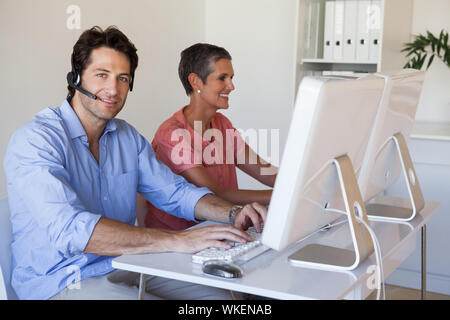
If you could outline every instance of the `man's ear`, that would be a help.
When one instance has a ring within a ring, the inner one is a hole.
[[[199,76],[195,73],[190,73],[188,76],[188,80],[194,92],[202,88],[203,82]]]

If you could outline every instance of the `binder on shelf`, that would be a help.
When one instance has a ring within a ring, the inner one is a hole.
[[[314,58],[314,46],[313,42],[314,38],[314,31],[312,27],[313,25],[313,13],[312,15],[313,6],[312,2],[308,2],[310,3],[306,9],[308,14],[307,18],[306,22],[307,21],[305,30],[304,45],[304,58]]]
[[[356,40],[357,32],[358,4],[358,0],[346,0],[344,8],[344,25],[343,48],[343,61],[354,61],[356,56]]]
[[[359,0],[358,3],[357,33],[356,52],[356,61],[369,61],[369,12],[371,1],[369,0]]]
[[[335,0],[334,5],[334,28],[333,51],[333,60],[337,61],[342,60],[343,56],[343,45],[344,23],[344,0]]]
[[[324,33],[324,54],[323,58],[326,60],[333,60],[333,52],[334,30],[334,1],[325,1],[325,10]]]
[[[311,0],[306,8],[307,12],[307,21],[305,33],[304,58],[318,58],[321,54],[320,49],[321,43],[324,41],[320,34],[323,34],[323,28],[321,31],[321,12],[323,9],[321,8],[322,0]]]
[[[381,0],[371,0],[370,6],[368,10],[369,38],[369,61],[376,62],[378,61],[379,53],[381,45]]]

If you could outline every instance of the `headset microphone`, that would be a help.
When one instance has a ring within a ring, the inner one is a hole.
[[[97,96],[83,89],[79,86],[79,84],[80,82],[78,78],[76,84],[74,80],[75,73],[76,72],[72,71],[67,74],[67,81],[70,87],[74,88],[75,89],[84,94],[90,98],[96,100],[97,98]],[[79,76],[78,77],[79,79]]]

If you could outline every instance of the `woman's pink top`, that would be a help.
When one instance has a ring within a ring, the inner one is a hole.
[[[232,125],[229,119],[217,112],[211,121],[212,128],[203,133],[203,137],[190,126],[186,120],[183,113],[185,106],[174,114],[159,127],[152,142],[152,146],[155,152],[157,159],[167,165],[176,175],[194,167],[203,167],[206,172],[215,183],[225,189],[238,190],[236,171],[236,164],[238,160],[238,156],[245,147],[245,143],[238,132]],[[148,209],[145,221],[146,227],[159,228],[175,230],[182,230],[197,224],[195,222],[176,217],[158,209],[148,202]]]

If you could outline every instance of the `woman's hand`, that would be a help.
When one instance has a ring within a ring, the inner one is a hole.
[[[234,226],[239,229],[244,230],[248,229],[252,224],[257,232],[263,231],[261,225],[265,223],[267,214],[267,207],[260,204],[256,202],[254,202],[246,205],[238,211],[237,211],[234,219],[235,223]]]

